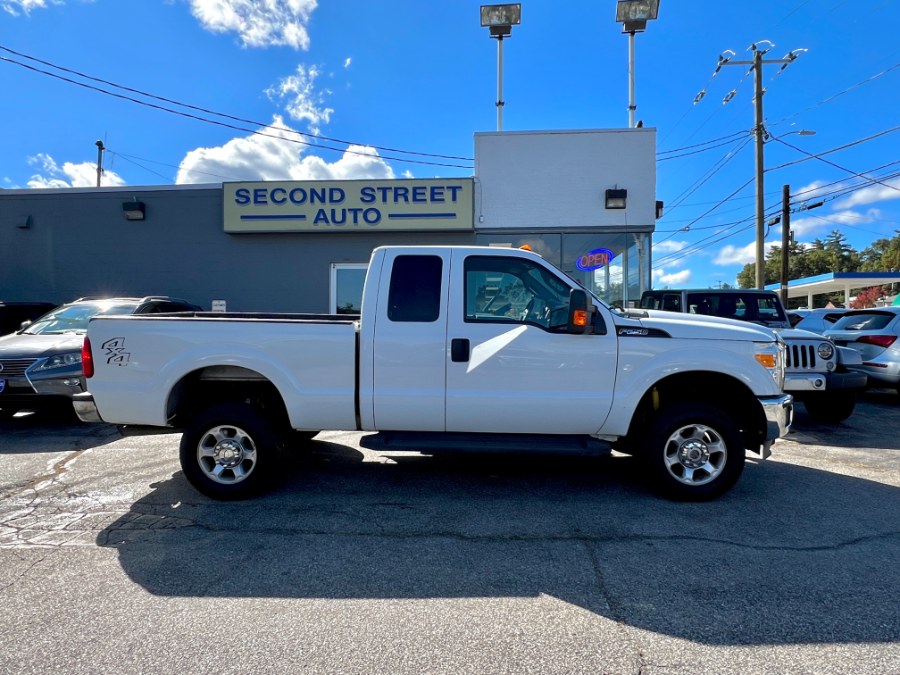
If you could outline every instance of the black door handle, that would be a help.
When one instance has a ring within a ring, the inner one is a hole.
[[[451,361],[456,362],[468,362],[470,357],[470,343],[468,339],[460,338],[451,339]]]

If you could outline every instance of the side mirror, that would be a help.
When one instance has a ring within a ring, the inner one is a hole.
[[[579,288],[570,290],[567,330],[567,332],[575,334],[582,334],[586,331],[590,324],[591,314],[591,308],[588,303],[587,293]]]
[[[20,333],[30,326],[34,322],[31,320],[26,320],[20,323],[18,331]]]

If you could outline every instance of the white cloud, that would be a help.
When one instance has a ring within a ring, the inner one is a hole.
[[[756,242],[751,243],[743,247],[728,245],[724,246],[714,258],[713,263],[721,266],[738,265],[744,265],[756,261]],[[765,246],[771,246],[768,242]]]
[[[0,3],[0,8],[13,16],[17,16],[21,13],[28,15],[33,9],[43,9],[50,5],[54,5],[63,4],[62,0],[3,0]]]
[[[688,283],[692,276],[691,270],[686,269],[673,273],[667,273],[663,272],[658,276],[654,274],[654,278],[662,284],[675,287],[684,285]]]
[[[35,189],[40,188],[96,187],[97,177],[97,165],[90,162],[84,162],[77,164],[70,162],[66,162],[60,167],[51,156],[41,153],[28,159],[28,163],[39,168],[41,173],[33,174],[26,187]],[[119,186],[126,185],[125,181],[113,171],[107,169],[102,172],[101,186]]]
[[[900,177],[895,179],[882,181],[883,184],[877,184],[857,190],[852,193],[846,198],[839,201],[834,204],[834,209],[848,209],[854,207],[883,201],[896,199],[900,198]]]
[[[297,68],[296,74],[281,79],[278,84],[265,90],[266,94],[272,101],[288,99],[285,109],[293,120],[304,120],[308,123],[310,131],[316,135],[320,135],[320,125],[328,123],[334,110],[323,106],[325,95],[315,89],[314,85],[321,72],[316,66],[306,67],[301,63]]]
[[[347,57],[344,62],[343,67],[346,69],[350,67],[352,61],[351,57]]]
[[[219,180],[335,180],[358,179],[386,179],[395,177],[392,167],[381,158],[375,149],[363,146],[349,146],[341,158],[331,163],[315,155],[300,156],[305,147],[282,139],[298,137],[289,132],[281,117],[275,116],[271,127],[263,128],[265,136],[257,134],[233,139],[221,146],[209,148],[198,148],[188,153],[181,162],[176,180],[178,184],[215,182]]]
[[[206,30],[220,33],[233,32],[238,34],[245,47],[289,46],[295,49],[309,50],[310,42],[307,26],[312,13],[317,7],[317,0],[189,0],[192,13]]]
[[[671,239],[667,239],[653,244],[653,253],[656,254],[672,253],[680,251],[688,245],[688,241],[678,241]]]
[[[791,226],[796,239],[812,235],[818,232],[834,230],[836,226],[845,225],[852,226],[876,222],[882,217],[882,213],[879,209],[873,208],[863,213],[850,210],[841,211],[819,216],[810,216],[792,219]]]

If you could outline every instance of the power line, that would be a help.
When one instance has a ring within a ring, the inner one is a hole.
[[[873,179],[841,166],[820,156],[809,153],[797,147],[778,138],[773,137],[774,140],[812,158],[851,174],[857,177],[866,179],[900,192],[900,189],[892,185]]]
[[[300,145],[330,150],[342,153],[371,157],[372,153],[356,151],[345,148],[340,148],[303,141],[299,139],[276,135],[208,118],[159,105],[114,92],[50,72],[0,55],[0,61],[14,64],[26,69],[81,87],[150,108],[166,112],[199,121],[247,133],[285,141]],[[472,169],[472,165],[463,165],[404,158],[385,155],[379,155],[382,159],[404,163],[467,169]],[[250,120],[249,123],[274,130],[279,130],[279,128],[256,122]],[[309,135],[292,129],[281,128],[282,131],[304,135]],[[7,49],[1,45],[0,49]],[[219,113],[211,113],[223,116]]]
[[[771,124],[770,126],[775,126],[783,123],[788,120],[828,103],[849,92],[873,81],[900,67],[900,62],[878,73],[852,85],[841,91],[798,112],[793,113]]]
[[[740,142],[738,146],[732,149],[721,158],[702,176],[678,196],[674,199],[673,207],[677,207],[685,199],[693,194],[714,176],[723,169],[725,165],[737,156],[749,143],[752,138],[748,137]]]
[[[691,149],[718,142],[734,138],[734,137],[743,135],[749,132],[745,130],[734,132],[728,135],[700,143],[669,150],[662,150],[657,152],[657,155],[669,154]]]
[[[717,229],[719,233],[713,233],[694,242],[684,248],[659,258],[654,262],[653,269],[669,265],[722,241],[746,231],[749,226],[733,232],[725,233],[732,228],[753,219],[753,215],[740,220],[708,226],[693,228],[694,230]],[[829,193],[818,193],[821,188],[839,184],[839,181],[821,186],[795,194],[794,197],[811,192],[816,192],[815,198],[821,198],[825,201],[831,201],[847,194],[866,188],[879,181],[860,175],[864,182],[857,185],[843,187]],[[668,240],[674,237],[677,233],[691,231],[694,223],[703,218],[716,208],[712,209],[691,222],[688,226],[673,230],[671,235],[662,239],[653,246]],[[780,212],[780,202],[771,205],[766,208],[766,218],[776,214]],[[739,191],[748,185],[750,180],[729,196],[717,203],[717,206],[732,198]],[[868,173],[899,164],[899,160],[872,169]],[[900,171],[880,178],[887,180],[900,175]],[[825,217],[810,214],[811,217],[834,223]],[[837,224],[845,225],[853,229],[863,229],[842,222]],[[724,236],[714,239],[720,233]]]
[[[234,116],[156,95],[89,75],[76,70],[71,69],[16,51],[0,44],[0,49],[15,55],[92,81],[97,82],[153,99],[176,105],[182,107],[240,122],[265,127],[270,125],[253,120]],[[300,131],[282,127],[270,127],[276,130],[288,132],[311,138],[350,145],[363,145],[384,151],[445,159],[454,159],[473,162],[472,158],[413,151],[354,142]]]

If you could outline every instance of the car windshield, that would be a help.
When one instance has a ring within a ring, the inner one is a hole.
[[[82,333],[86,332],[89,321],[92,317],[102,314],[133,314],[136,305],[111,302],[91,302],[62,306],[42,316],[24,330],[23,334],[49,334]]]
[[[830,330],[859,331],[863,331],[880,330],[884,328],[891,322],[895,315],[887,312],[873,312],[869,313],[849,314],[839,319]]]

